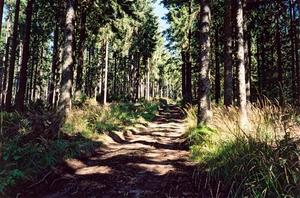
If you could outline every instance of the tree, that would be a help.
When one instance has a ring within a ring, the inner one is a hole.
[[[209,99],[210,85],[209,75],[210,67],[210,59],[209,61],[210,55],[210,21],[211,23],[210,1],[208,0],[201,0],[200,3],[200,16],[199,20],[200,24],[200,43],[199,47],[200,51],[199,60],[199,68],[200,72],[199,77],[198,92],[199,96],[198,107],[198,124],[206,124],[210,117],[209,113],[210,109],[210,97]]]
[[[228,106],[232,105],[233,97],[233,85],[232,64],[232,24],[231,13],[232,1],[230,0],[225,0],[225,6],[224,27],[224,33],[225,37],[224,46],[224,103],[227,107]]]
[[[105,69],[104,73],[105,71],[104,76],[104,95],[103,104],[106,105],[107,103],[107,96],[108,80],[108,72],[109,56],[109,42],[108,39],[105,43]]]
[[[4,4],[4,0],[0,0],[0,39],[1,37],[2,24],[3,12]]]
[[[182,78],[181,76],[182,82],[182,95],[183,103],[191,104],[193,99],[192,96],[192,49],[193,41],[194,23],[196,18],[197,10],[197,4],[193,3],[193,1],[184,0],[180,1],[176,0],[166,0],[162,1],[165,6],[169,8],[170,12],[167,16],[167,18],[171,26],[171,28],[167,31],[170,43],[173,45],[169,48],[178,48],[180,51],[182,61],[181,70]]]
[[[26,13],[25,31],[24,35],[23,44],[23,52],[21,66],[19,84],[19,89],[17,93],[15,104],[16,104],[16,109],[21,112],[24,111],[25,94],[26,90],[27,78],[27,73],[29,56],[30,36],[31,28],[32,16],[33,10],[34,0],[28,0],[27,4]]]
[[[237,52],[238,72],[239,92],[239,97],[240,117],[240,121],[241,127],[248,127],[247,104],[246,84],[246,80],[245,61],[244,39],[244,35],[243,22],[244,24],[243,15],[243,5],[242,0],[237,1],[237,20],[236,18],[237,24],[237,32],[238,36],[237,41],[237,45],[238,49]]]
[[[80,28],[79,33],[78,52],[77,72],[76,81],[76,86],[75,95],[77,98],[80,97],[82,88],[83,74],[84,55],[85,44],[86,36],[86,19],[87,15],[85,5],[86,4],[82,3],[80,5]]]
[[[6,108],[9,112],[12,108],[12,94],[14,75],[15,65],[16,55],[18,40],[18,26],[19,20],[20,4],[20,0],[16,0],[15,11],[14,21],[13,30],[12,43],[10,56],[9,73],[7,90],[6,101]]]
[[[75,19],[74,0],[68,0],[67,3],[65,29],[65,34],[64,38],[65,40],[63,52],[63,61],[62,68],[61,85],[60,92],[59,109],[58,109],[61,116],[64,118],[69,115],[70,112],[72,107],[71,95],[72,87],[72,79],[71,75],[72,75],[71,69],[73,62],[73,49],[74,31],[75,27],[74,26]]]
[[[59,32],[59,28],[58,24],[56,24],[54,32],[53,50],[52,58],[51,75],[51,80],[49,89],[49,93],[48,102],[50,106],[53,106],[53,103],[55,103],[55,90],[57,79],[57,75],[59,63]]]

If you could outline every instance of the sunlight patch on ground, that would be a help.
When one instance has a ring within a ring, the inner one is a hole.
[[[80,169],[86,167],[86,164],[85,164],[81,161],[77,159],[68,159],[66,160],[65,161],[66,165],[72,169],[75,170]]]
[[[140,168],[148,172],[150,172],[154,173],[158,175],[164,175],[171,171],[176,171],[176,169],[171,165],[157,165],[141,163],[128,163],[127,165]]]
[[[76,171],[75,174],[78,175],[83,175],[100,174],[111,174],[113,172],[112,168],[111,168],[107,166],[92,166],[84,168],[83,168]]]

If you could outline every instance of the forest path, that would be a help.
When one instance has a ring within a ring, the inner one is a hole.
[[[41,188],[34,192],[28,197],[62,198],[77,197],[100,197],[107,198],[130,197],[134,198],[147,197],[155,198],[160,197],[202,197],[197,192],[197,187],[193,176],[196,166],[189,159],[189,153],[186,147],[183,143],[184,125],[182,111],[176,106],[169,106],[159,111],[159,115],[146,127],[124,132],[124,136],[121,137],[115,134],[111,136],[111,141],[97,150],[93,156],[83,160],[75,159],[67,160],[58,178],[49,183],[45,193]]]

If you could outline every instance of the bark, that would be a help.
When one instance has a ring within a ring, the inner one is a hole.
[[[2,25],[3,12],[4,4],[4,0],[0,0],[0,39],[1,37],[2,33],[1,35]]]
[[[37,96],[35,100],[36,102],[39,99],[43,100],[44,98],[43,80],[44,72],[42,66],[43,68],[44,62],[44,56],[45,51],[44,47],[41,47],[40,57],[38,62],[37,62],[39,67],[37,67],[36,79],[37,85],[36,83],[35,87],[40,89],[38,89],[39,93]]]
[[[221,96],[221,83],[220,68],[219,51],[219,40],[218,31],[216,31],[215,34],[215,98],[216,104],[219,104]]]
[[[77,71],[76,82],[76,86],[75,95],[77,99],[81,94],[82,86],[83,79],[82,81],[83,75],[84,57],[84,53],[86,37],[86,13],[84,9],[84,8],[81,9],[80,24],[79,42],[78,45],[78,58]]]
[[[183,102],[185,105],[187,101],[186,92],[186,60],[185,55],[186,57],[186,53],[183,49],[181,53],[182,59],[182,66],[181,70],[182,80],[182,96]]]
[[[297,29],[297,25],[299,25],[300,21],[300,16],[298,19],[298,24],[295,16],[296,14],[296,9],[295,11],[296,5],[294,1],[292,5],[293,13],[293,22],[294,20],[293,27],[293,33],[295,45],[295,55],[296,71],[297,89],[297,101],[299,105],[300,103],[300,65],[299,48],[299,30]],[[300,8],[300,4],[298,4],[299,7],[297,8]],[[300,10],[297,11],[300,12]],[[298,15],[299,17],[299,14]]]
[[[19,20],[20,4],[20,0],[16,0],[15,11],[14,22],[13,29],[12,44],[10,56],[9,75],[8,79],[8,83],[6,101],[6,109],[9,111],[13,110],[12,109],[12,94],[14,75],[15,65],[16,57],[16,53],[18,41],[18,26]]]
[[[1,52],[0,57],[0,107],[2,111],[2,104],[1,106],[3,94],[3,83],[2,85],[3,77],[4,70],[3,63],[3,55]],[[1,30],[2,32],[2,24],[3,12],[4,4],[4,0],[0,0],[0,40],[2,36]]]
[[[102,69],[101,58],[98,57],[97,70],[101,71],[100,72],[97,85],[96,87],[97,89],[95,91],[95,95],[96,101],[99,94],[100,95],[101,95],[102,89]]]
[[[211,20],[210,1],[208,0],[201,0],[200,3],[201,8],[200,11],[200,26],[201,24],[200,33],[200,54],[199,63],[200,71],[199,82],[198,89],[199,87],[198,95],[199,93],[198,114],[198,124],[206,124],[210,117],[210,98],[209,100],[210,84],[209,76],[210,68],[210,60],[209,62],[210,54],[210,24]]]
[[[107,103],[107,92],[108,88],[107,90],[108,86],[108,72],[109,56],[109,41],[106,41],[105,54],[105,69],[104,73],[105,71],[104,76],[104,95],[103,104],[106,105]]]
[[[245,69],[245,58],[244,41],[244,37],[243,22],[244,24],[243,17],[243,5],[242,0],[238,0],[237,9],[237,30],[238,36],[237,41],[238,53],[237,51],[238,71],[239,91],[239,97],[240,117],[240,124],[241,128],[249,127],[248,126],[249,124],[247,112],[247,99],[246,90]]]
[[[63,122],[67,115],[68,116],[71,110],[72,106],[71,100],[72,82],[72,76],[73,55],[73,51],[74,31],[75,27],[74,26],[75,15],[74,6],[74,0],[68,0],[67,4],[65,30],[65,41],[64,45],[62,71],[61,82],[61,86],[59,104],[59,112],[63,120],[62,119]]]
[[[1,88],[1,98],[0,102],[2,107],[6,106],[5,105],[6,94],[7,88],[7,77],[9,65],[9,54],[11,38],[11,22],[10,17],[8,17],[6,31],[6,39],[5,50],[5,54],[3,64],[4,64],[2,80],[1,79],[0,84],[2,83]]]
[[[187,48],[185,59],[186,57],[186,101],[188,104],[192,104],[192,99],[193,101],[192,94],[192,71],[191,54],[191,48],[192,34],[192,30],[190,26],[188,33],[188,50]],[[193,15],[192,14],[192,1],[190,1],[189,6],[189,16]]]
[[[281,17],[280,9],[278,9],[278,14],[276,20],[276,49],[277,61],[277,65],[278,81],[277,79],[278,85],[278,94],[279,100],[281,105],[283,105],[284,101],[283,94],[283,75],[282,58],[282,51],[281,40],[280,23],[280,15]]]
[[[38,51],[36,57],[35,64],[33,65],[34,71],[32,92],[32,101],[34,101],[35,102],[37,98],[36,96],[37,94],[37,87],[39,75],[39,68],[40,54],[41,54],[43,54],[43,48],[41,48],[41,51]],[[41,56],[42,59],[42,55]]]
[[[27,76],[28,64],[29,56],[30,48],[29,50],[30,44],[30,37],[32,18],[34,0],[28,0],[26,11],[25,31],[24,36],[23,45],[21,66],[20,73],[19,90],[18,90],[15,103],[16,103],[16,110],[21,112],[24,111],[25,96],[27,81]]]
[[[191,104],[192,102],[192,69],[190,54],[190,48],[186,53],[186,82],[186,100],[187,104]]]
[[[147,64],[147,72],[146,87],[146,100],[149,101],[150,99],[150,59],[148,59]]]
[[[247,64],[246,79],[246,86],[247,98],[248,100],[252,100],[252,84],[251,80],[252,70],[252,54],[251,47],[252,45],[251,40],[251,36],[249,35],[248,34],[247,43],[248,54],[247,58],[248,60]]]
[[[114,56],[115,60],[114,68],[113,81],[113,94],[115,98],[117,95],[116,87],[117,81],[116,83],[117,79],[117,71],[118,57],[116,52],[115,54],[115,58]]]
[[[292,86],[294,102],[298,100],[297,91],[298,93],[297,86],[297,68],[296,57],[295,40],[295,36],[294,17],[293,3],[292,0],[289,0],[289,4],[290,20],[290,38],[291,46],[292,70]]]
[[[231,0],[226,0],[226,8],[224,22],[224,32],[225,36],[224,51],[225,52],[224,57],[224,104],[227,106],[231,106],[233,103],[233,81],[232,62],[233,64],[232,57],[232,17],[231,19],[232,13],[232,7]]]
[[[251,53],[251,38],[250,31],[252,30],[248,30],[248,26],[250,25],[245,22],[244,25],[244,43],[245,55],[244,53],[245,61],[245,66],[246,78],[245,76],[246,82],[246,96],[248,101],[250,100],[251,94],[251,61],[252,63],[251,58],[252,54]]]
[[[30,104],[32,101],[32,95],[34,94],[32,94],[34,78],[35,65],[35,61],[37,52],[37,50],[33,51],[32,52],[32,57],[31,64],[30,77],[29,90],[28,88],[27,99],[28,97]],[[33,44],[32,46],[34,47],[36,42],[36,38],[34,38]]]
[[[136,70],[136,74],[135,89],[135,100],[136,102],[139,98],[140,86],[140,68],[141,64],[140,66],[141,62],[140,64],[141,61],[140,54],[137,54],[136,56],[136,60],[135,60],[137,65]]]
[[[262,60],[261,52],[262,50],[260,48],[261,36],[258,36],[256,44],[257,52],[257,67],[258,83],[258,96],[261,95],[261,94],[263,90],[262,85],[262,66],[263,68],[262,63],[262,62],[261,58]]]
[[[59,40],[59,28],[57,24],[56,25],[54,32],[53,49],[51,71],[51,80],[49,89],[49,93],[48,102],[51,107],[53,107],[54,103],[55,95],[55,89],[57,85],[57,77],[59,61],[59,48],[58,44]]]

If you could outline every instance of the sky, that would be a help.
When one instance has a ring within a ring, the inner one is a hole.
[[[153,5],[155,14],[158,16],[159,20],[160,27],[161,31],[163,31],[167,29],[168,27],[168,25],[165,19],[164,21],[162,18],[163,17],[168,13],[168,10],[162,5],[161,5],[159,0]]]

